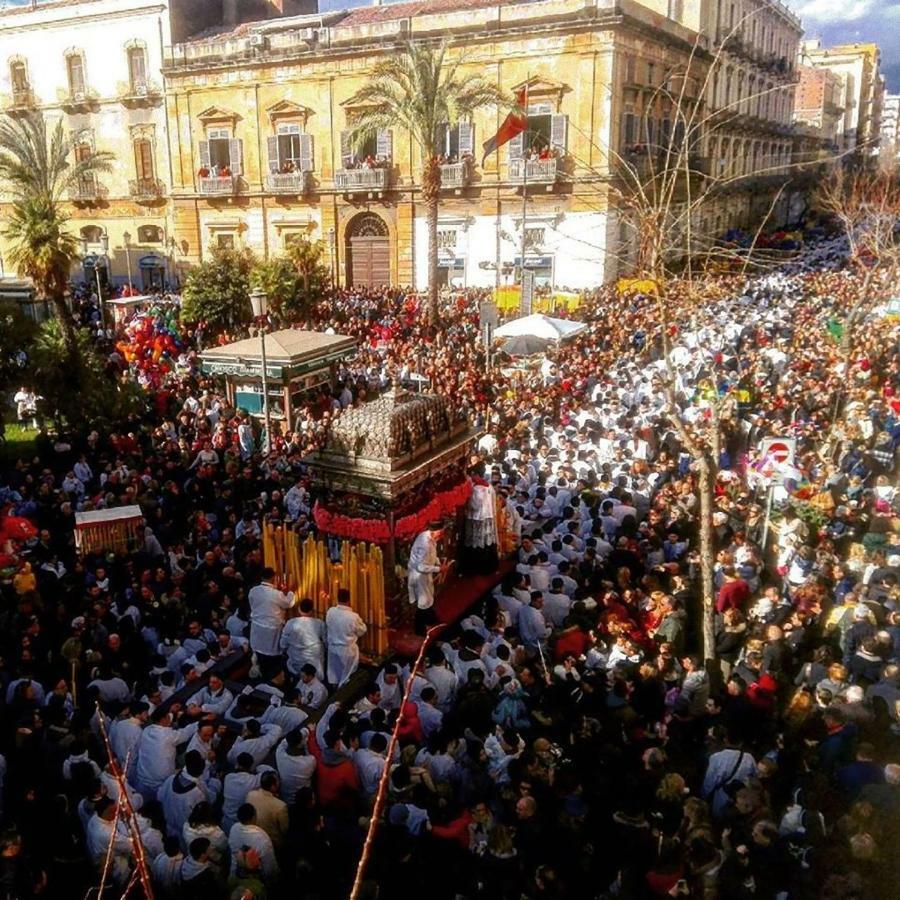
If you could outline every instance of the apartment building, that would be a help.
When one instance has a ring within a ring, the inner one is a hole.
[[[884,79],[880,71],[881,58],[878,46],[874,44],[849,44],[825,48],[818,39],[802,42],[800,53],[801,65],[830,72],[841,80],[842,86],[843,113],[837,124],[838,149],[842,153],[856,152],[869,155],[877,152],[880,139],[882,107],[884,92]]]

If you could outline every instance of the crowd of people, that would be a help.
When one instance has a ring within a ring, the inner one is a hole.
[[[15,569],[2,586],[2,819],[0,879],[7,897],[80,895],[99,880],[116,897],[148,871],[157,897],[347,898],[385,770],[388,800],[371,849],[362,896],[556,900],[563,897],[866,898],[893,896],[900,808],[900,542],[895,462],[900,432],[900,368],[895,325],[875,312],[845,342],[831,339],[827,326],[853,303],[861,281],[854,272],[811,269],[753,279],[710,279],[702,296],[669,287],[664,323],[656,299],[599,290],[583,298],[586,331],[531,366],[501,360],[488,375],[479,342],[478,291],[459,292],[434,329],[414,295],[401,289],[339,290],[316,305],[306,326],[360,337],[361,351],[343,367],[334,390],[311,399],[297,431],[274,433],[271,453],[262,455],[258,425],[228,405],[219,384],[198,374],[190,331],[175,374],[150,395],[147,411],[107,433],[47,443],[43,456],[16,461],[0,474],[0,498],[10,512],[33,521],[38,534],[15,550]],[[339,595],[324,623],[313,615],[311,599],[286,595],[262,562],[260,528],[274,518],[314,531],[303,455],[322,441],[335,416],[417,374],[483,431],[470,463],[472,477],[500,494],[517,541],[499,584],[430,647],[422,673],[401,657],[370,667],[361,692],[347,694],[348,647],[363,628]],[[716,623],[714,652],[702,646],[698,476],[684,437],[710,443],[714,428],[719,449],[713,521]],[[139,504],[147,524],[142,546],[80,557],[72,544],[75,511]],[[772,435],[797,440],[794,462],[778,470],[755,449]],[[389,736],[399,716],[399,744],[388,761]],[[662,354],[661,328],[671,347],[669,366]],[[141,831],[141,854],[128,828]]]

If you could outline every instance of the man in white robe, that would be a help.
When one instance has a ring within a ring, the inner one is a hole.
[[[436,546],[443,533],[441,527],[432,527],[419,534],[411,547],[408,568],[408,580],[409,602],[415,605],[415,633],[424,635],[428,627],[435,622],[435,616],[433,610],[435,596],[434,587],[434,576],[442,571]]]
[[[267,567],[262,570],[262,582],[250,590],[248,597],[251,615],[250,646],[257,657],[263,677],[267,680],[277,674],[280,667],[281,646],[280,641],[287,610],[294,604],[295,598],[293,593],[284,593],[274,585],[275,571]]]
[[[344,588],[338,590],[338,603],[327,611],[325,623],[327,638],[327,659],[328,681],[335,687],[342,686],[356,670],[359,663],[359,653],[358,640],[367,632],[367,627],[360,616],[350,608],[350,592]]]
[[[300,675],[303,665],[310,664],[316,668],[317,676],[324,679],[325,647],[325,623],[314,615],[314,606],[312,600],[305,598],[300,603],[300,616],[287,621],[282,631],[280,644],[287,654],[287,668],[295,677]]]

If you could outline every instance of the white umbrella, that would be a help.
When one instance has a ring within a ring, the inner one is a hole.
[[[493,336],[497,338],[505,338],[523,335],[527,335],[554,341],[564,340],[579,333],[587,328],[586,323],[553,318],[542,314],[534,314],[510,321],[494,331]]]

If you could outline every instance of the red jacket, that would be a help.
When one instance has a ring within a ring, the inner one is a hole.
[[[722,613],[730,608],[734,608],[743,611],[747,604],[750,598],[750,589],[746,582],[741,579],[737,579],[730,582],[726,582],[720,589],[717,596],[716,605],[717,612]]]
[[[323,810],[331,812],[354,811],[360,795],[360,785],[357,770],[351,759],[326,748],[320,749],[312,732],[308,740],[308,748],[317,761],[316,776],[316,788],[318,801]]]
[[[469,810],[464,810],[458,817],[445,825],[432,825],[432,835],[439,838],[454,841],[463,849],[468,849],[470,842],[469,827],[472,821],[472,816]]]
[[[411,741],[417,743],[423,743],[424,736],[418,714],[418,708],[416,704],[410,701],[405,704],[401,716],[401,722],[398,731],[398,739],[402,742],[406,742]]]

